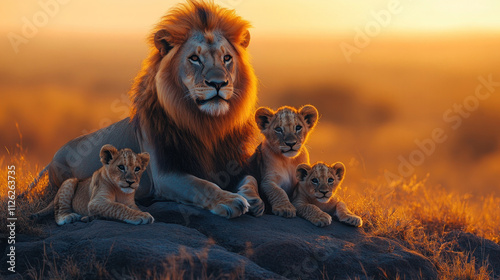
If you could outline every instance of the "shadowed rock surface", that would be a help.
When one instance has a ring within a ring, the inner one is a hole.
[[[389,239],[365,235],[364,230],[334,222],[326,228],[319,228],[300,218],[288,219],[270,215],[257,218],[247,215],[230,220],[213,215],[207,211],[171,202],[157,202],[143,209],[155,216],[155,224],[135,226],[113,221],[95,220],[89,223],[76,223],[58,227],[52,219],[46,222],[45,235],[38,237],[17,235],[16,252],[16,270],[24,274],[30,266],[39,271],[43,265],[44,253],[50,262],[62,265],[68,257],[85,268],[90,262],[101,261],[114,278],[121,279],[133,272],[143,276],[154,271],[162,273],[175,267],[189,271],[183,276],[187,279],[213,275],[217,276],[224,274],[253,279],[259,278],[272,279],[288,278],[301,279],[345,279],[358,277],[362,279],[393,279],[398,275],[405,279],[413,279],[421,276],[425,279],[437,279],[437,272],[432,263],[420,254],[409,250]],[[6,244],[2,241],[2,274],[6,275]],[[94,272],[89,271],[88,277],[95,277]],[[17,278],[11,275],[7,279]]]

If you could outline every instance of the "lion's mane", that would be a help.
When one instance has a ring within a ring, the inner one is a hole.
[[[234,13],[234,11],[219,7],[211,2],[188,1],[188,3],[179,5],[169,11],[156,26],[149,37],[150,52],[134,82],[130,94],[132,101],[132,119],[138,130],[143,130],[156,150],[158,165],[162,170],[184,172],[213,181],[219,172],[234,168],[227,165],[243,166],[255,147],[258,131],[253,121],[253,113],[257,99],[256,86],[257,82],[246,51],[241,45],[242,40],[249,40],[245,35],[250,24]],[[185,90],[178,75],[180,60],[179,51],[193,31],[212,32],[221,32],[236,50],[238,62],[237,78],[235,82],[235,96],[231,102],[229,112],[222,116],[212,116],[201,112],[193,102],[185,97]],[[164,29],[169,35],[168,41],[174,46],[163,59],[154,43],[155,33]],[[161,74],[163,78],[162,90],[158,90],[156,79],[159,69],[165,69]]]

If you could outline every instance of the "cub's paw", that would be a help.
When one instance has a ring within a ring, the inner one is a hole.
[[[264,203],[260,197],[256,197],[249,200],[248,201],[249,205],[250,203],[249,213],[253,215],[254,216],[259,217],[263,215],[264,213],[265,208],[265,204]]]
[[[361,227],[363,223],[361,217],[354,215],[348,215],[347,217],[341,220],[340,221],[349,225],[357,227]]]
[[[234,218],[244,214],[249,211],[250,206],[247,200],[242,196],[238,194],[224,191],[221,195],[217,201],[215,201],[214,206],[210,211],[214,214],[227,218]]]
[[[71,213],[69,214],[63,215],[56,217],[56,223],[61,226],[62,225],[71,223],[81,220],[81,218],[82,216],[76,213]]]
[[[310,222],[319,227],[324,227],[330,225],[332,221],[332,217],[328,214],[326,213],[322,213],[317,216],[310,219]]]
[[[126,219],[124,220],[126,223],[135,224],[133,225],[149,224],[154,222],[154,218],[150,213],[146,212],[141,212],[141,213],[137,215],[134,219]]]
[[[291,218],[296,216],[296,208],[289,202],[285,202],[283,203],[277,204],[272,206],[272,211],[274,215],[280,216],[288,218]]]
[[[84,216],[81,218],[81,222],[87,223],[92,221],[98,218],[98,216],[96,215],[92,215],[90,216]]]
[[[263,215],[264,214],[265,206],[264,202],[262,200],[259,195],[256,187],[250,185],[246,185],[242,187],[241,187],[238,193],[246,199],[250,206],[249,209],[249,213],[254,216],[258,217]]]

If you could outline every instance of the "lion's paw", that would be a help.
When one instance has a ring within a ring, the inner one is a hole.
[[[141,214],[140,214],[135,217],[131,219],[125,219],[124,221],[127,223],[137,225],[146,224],[150,224],[154,222],[154,218],[150,213],[146,212],[141,212]]]
[[[98,216],[96,215],[91,215],[89,216],[85,216],[81,218],[81,222],[87,223],[92,221],[98,218]]]
[[[254,216],[258,217],[264,215],[265,205],[264,203],[260,197],[259,197],[248,200],[248,201],[250,205],[249,212],[251,214]]]
[[[332,217],[328,214],[326,213],[322,213],[316,217],[311,218],[310,221],[312,223],[316,226],[320,227],[324,227],[330,225],[332,221]]]
[[[361,227],[363,223],[361,217],[354,215],[348,215],[347,217],[341,220],[340,221],[347,224],[357,227]]]
[[[234,218],[242,215],[249,211],[250,206],[247,200],[242,196],[238,194],[225,191],[223,195],[215,205],[210,211],[214,214],[227,218]]]
[[[249,209],[249,213],[254,216],[258,217],[264,215],[265,205],[261,198],[253,193],[247,193],[239,191],[241,192],[237,192],[244,197],[250,205]]]
[[[272,206],[272,211],[275,215],[284,217],[289,218],[295,217],[296,215],[296,208],[289,202],[286,202],[282,203],[275,205]]]
[[[72,223],[80,220],[82,216],[76,213],[69,213],[71,214],[67,214],[61,215],[56,217],[56,222],[58,225],[62,225]]]

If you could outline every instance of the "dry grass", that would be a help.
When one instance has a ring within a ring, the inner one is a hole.
[[[430,187],[425,180],[419,181],[414,177],[407,182],[395,182],[391,186],[381,183],[371,183],[364,194],[348,195],[344,190],[340,195],[344,197],[351,210],[363,217],[365,231],[373,235],[384,237],[399,241],[403,245],[422,254],[430,259],[436,266],[440,275],[440,279],[490,279],[490,269],[487,263],[477,263],[471,252],[456,252],[453,248],[454,241],[447,238],[447,234],[453,231],[469,232],[496,242],[500,243],[500,224],[499,199],[494,197],[483,198],[480,202],[473,203],[469,195],[463,195],[447,192],[438,187]]]
[[[26,195],[22,198],[16,198],[15,204],[16,232],[23,234],[42,234],[41,227],[29,218],[31,214],[45,206],[50,202],[46,198],[54,195],[46,192],[42,186],[46,186],[48,183],[47,175],[39,181],[38,188],[34,188],[31,192],[27,192],[29,185],[39,174],[34,172],[42,170],[44,168],[37,165],[32,165],[26,158],[26,154],[23,149],[22,140],[22,135],[19,133],[21,141],[12,151],[8,150],[6,155],[0,158],[0,168],[2,171],[0,174],[0,182],[2,182],[2,192],[0,195],[0,203],[7,206],[7,189],[8,175],[7,171],[9,166],[15,166],[15,195],[18,196],[26,191]],[[8,211],[7,207],[0,207],[0,224],[7,224]],[[8,229],[5,227],[0,227],[0,233],[7,233]]]
[[[350,194],[344,189],[339,192],[353,212],[362,216],[364,220],[364,229],[370,234],[396,240],[405,246],[426,256],[436,265],[441,279],[489,279],[492,273],[487,263],[477,263],[471,252],[457,252],[452,250],[453,240],[446,239],[447,233],[455,230],[472,233],[500,244],[500,198],[491,196],[483,198],[478,202],[465,195],[447,192],[440,188],[430,186],[423,180],[412,179],[406,182],[397,182],[389,186],[379,182],[369,182],[364,194]],[[48,277],[53,279],[66,278],[78,279],[87,277],[88,270],[93,272],[95,277],[105,278],[113,273],[106,270],[104,262],[91,261],[86,268],[78,267],[72,258],[56,261],[46,256],[42,271],[30,270],[29,276],[34,279]],[[17,227],[18,233],[34,235],[43,233],[41,227],[29,219],[29,215],[48,203],[48,198],[53,195],[44,193],[43,186],[47,184],[47,178],[42,178],[38,187],[16,203]],[[180,254],[167,259],[163,268],[140,277],[132,272],[126,271],[132,278],[163,279],[173,279],[180,275],[189,278],[190,268],[196,267],[206,271],[203,252],[193,257],[181,249]],[[9,151],[0,161],[0,169],[6,171],[9,165],[16,165],[16,194],[23,193],[42,167],[30,164],[25,158],[25,153],[20,145],[13,151]],[[0,222],[5,223],[7,214],[4,206],[0,210]],[[203,274],[201,279],[217,279],[221,275]],[[236,271],[234,275],[224,275],[233,280],[242,275],[243,271]],[[0,177],[1,182],[7,182],[7,172],[1,172]],[[0,200],[5,206],[6,192],[2,191]],[[5,233],[6,228],[2,228],[0,232]]]

